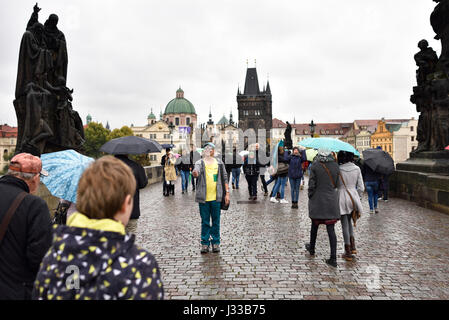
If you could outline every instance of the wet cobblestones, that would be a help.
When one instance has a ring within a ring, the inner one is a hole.
[[[181,194],[178,180],[175,196],[163,197],[161,184],[152,185],[141,191],[141,208],[142,214],[137,227],[137,243],[153,253],[157,259],[161,270],[167,299],[303,299],[307,300],[326,299],[340,300],[345,299],[393,300],[406,299],[449,299],[449,216],[438,212],[418,207],[413,203],[398,199],[392,199],[388,202],[379,201],[380,214],[370,215],[366,194],[363,200],[364,212],[355,229],[355,234],[358,252],[356,261],[347,262],[339,257],[337,269],[327,266],[323,260],[329,256],[329,247],[327,233],[322,225],[319,230],[315,257],[309,257],[303,245],[309,238],[310,222],[307,211],[307,188],[300,192],[299,209],[291,209],[291,204],[273,204],[259,191],[259,203],[236,204],[248,198],[246,183],[242,183],[239,190],[231,190],[231,205],[229,211],[221,211],[221,253],[200,255],[200,218],[198,206],[194,201],[194,194],[190,188],[188,194]],[[338,243],[338,257],[343,253],[343,240],[340,222],[336,227]],[[290,190],[286,188],[286,198],[290,201]]]

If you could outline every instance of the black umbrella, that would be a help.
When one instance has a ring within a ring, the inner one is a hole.
[[[363,160],[364,164],[371,168],[375,172],[385,175],[391,175],[395,169],[394,162],[390,155],[386,152],[380,149],[368,149],[363,151],[363,155],[364,159]]]
[[[173,144],[162,144],[161,147],[165,149],[171,149],[175,147],[175,145]]]
[[[162,146],[158,142],[144,138],[135,136],[127,136],[124,137],[113,139],[104,144],[100,149],[100,151],[111,154],[136,154],[157,153],[162,150]]]

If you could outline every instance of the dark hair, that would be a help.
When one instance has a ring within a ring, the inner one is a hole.
[[[339,151],[337,156],[339,165],[354,161],[354,154],[350,152],[344,151]]]

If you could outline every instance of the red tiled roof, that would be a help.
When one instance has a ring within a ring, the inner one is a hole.
[[[315,133],[319,135],[343,135],[347,133],[353,125],[350,123],[317,123],[315,129]],[[309,124],[295,124],[291,126],[294,127],[297,135],[306,135],[310,134],[310,128]]]
[[[272,127],[275,128],[286,128],[287,126],[287,124],[280,120],[276,118],[273,118],[272,123]]]
[[[5,124],[6,125],[0,125],[0,137],[17,137],[18,135],[18,128],[16,127],[11,127]]]

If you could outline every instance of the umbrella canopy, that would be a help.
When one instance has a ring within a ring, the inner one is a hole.
[[[317,150],[313,149],[307,149],[306,152],[306,156],[308,161],[313,161],[318,152]]]
[[[389,175],[393,173],[395,169],[394,162],[390,155],[386,152],[380,149],[368,149],[363,151],[364,164],[371,168],[375,172],[385,175]]]
[[[175,145],[173,144],[161,144],[161,147],[164,149],[171,149],[175,147]]]
[[[49,173],[48,177],[42,177],[41,180],[53,196],[76,203],[77,190],[80,177],[84,171],[94,159],[80,154],[72,149],[59,152],[44,154],[41,157],[43,168]]]
[[[449,150],[449,144],[445,149],[445,150]]]
[[[341,151],[345,151],[350,152],[357,156],[360,156],[360,153],[351,145],[338,139],[330,138],[308,138],[298,143],[299,145],[307,148],[320,149],[325,149],[336,152]]]
[[[100,151],[111,154],[136,154],[157,153],[162,150],[162,146],[158,142],[144,138],[135,136],[127,136],[125,137],[113,139],[104,144],[100,149]]]
[[[248,155],[249,153],[250,152],[246,150],[242,150],[244,151],[239,152],[239,155],[243,157]]]

